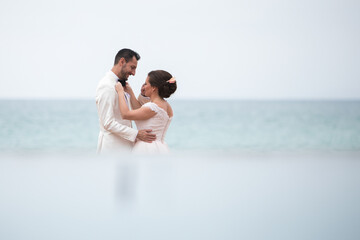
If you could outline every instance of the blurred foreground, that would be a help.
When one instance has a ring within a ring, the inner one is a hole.
[[[296,153],[220,154],[177,154],[161,157],[126,156],[123,161],[111,156],[64,156],[34,155],[30,156],[14,155],[2,155],[0,163],[0,239],[158,239],[333,239],[360,239],[360,152],[328,152],[326,153]]]

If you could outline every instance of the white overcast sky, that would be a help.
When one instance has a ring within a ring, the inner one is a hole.
[[[0,0],[0,98],[94,98],[96,86],[105,73],[111,69],[116,52],[123,47],[134,49],[141,55],[136,76],[128,79],[137,93],[150,70],[163,69],[173,74],[178,79],[178,90],[175,94],[176,99],[200,98],[279,99],[360,99],[360,1],[338,0],[261,0],[237,1],[180,0],[176,1],[164,0],[123,1],[105,0],[100,1],[70,0],[52,1],[26,0]]]

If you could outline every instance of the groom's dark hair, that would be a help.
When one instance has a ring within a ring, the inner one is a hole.
[[[126,62],[129,62],[135,55],[136,60],[138,60],[140,59],[140,55],[136,52],[130,49],[128,49],[124,48],[119,51],[118,52],[115,57],[114,65],[115,65],[119,62],[121,58],[124,58]]]

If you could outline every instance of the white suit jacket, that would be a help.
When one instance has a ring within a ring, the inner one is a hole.
[[[119,107],[118,95],[115,89],[115,85],[118,80],[117,76],[110,70],[102,79],[99,83],[96,92],[96,103],[99,117],[100,131],[98,141],[97,152],[119,152],[130,151],[132,148],[137,135],[138,131],[132,128],[132,124],[130,120],[122,119]],[[130,110],[129,101],[129,96],[126,92],[124,97],[125,97]]]

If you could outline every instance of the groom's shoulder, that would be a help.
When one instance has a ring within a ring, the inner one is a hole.
[[[115,90],[115,89],[114,85],[110,83],[105,81],[101,81],[98,85],[96,91],[99,92],[109,92],[107,91],[114,92]]]
[[[111,79],[111,75],[110,72],[108,72],[101,78],[100,82],[103,82]]]
[[[115,93],[116,92],[115,89],[114,84],[112,84],[110,83],[105,81],[101,81],[97,87],[96,90],[96,92],[98,95],[102,93],[107,93],[107,94],[111,93]]]
[[[111,73],[110,75],[108,71],[108,74],[107,72],[103,78],[102,78],[98,84],[96,91],[96,94],[97,96],[105,94],[106,95],[111,94],[116,92],[115,89],[113,81],[111,77]]]
[[[100,81],[98,84],[98,88],[101,87],[105,87],[114,85],[112,83],[112,79],[110,74],[108,72]]]

